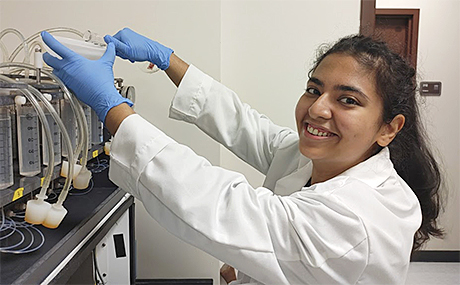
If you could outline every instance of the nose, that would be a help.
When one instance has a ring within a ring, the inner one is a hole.
[[[329,99],[327,93],[323,93],[322,95],[318,97],[308,110],[308,115],[313,119],[323,118],[321,119],[330,119],[332,116],[332,112],[330,104],[330,97]]]

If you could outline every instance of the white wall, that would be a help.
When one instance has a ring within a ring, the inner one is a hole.
[[[360,0],[313,1],[222,1],[222,69],[221,74],[222,82],[238,93],[242,100],[270,118],[277,124],[287,126],[295,129],[294,111],[297,101],[304,91],[308,73],[319,45],[332,42],[343,36],[359,33]],[[261,185],[264,177],[257,171],[243,163],[227,150],[222,149],[221,156],[222,166],[244,172],[250,184],[256,187]]]
[[[439,159],[442,163],[447,185],[443,188],[448,191],[448,198],[445,211],[441,216],[441,224],[445,228],[447,235],[444,240],[433,239],[428,244],[426,249],[447,250],[460,250],[460,194],[460,111],[460,98],[459,94],[460,84],[460,2],[456,0],[377,0],[376,8],[420,8],[420,16],[417,69],[423,81],[442,81],[442,95],[438,97],[425,97],[426,101],[423,107],[429,135],[433,142],[434,147],[439,151]]]

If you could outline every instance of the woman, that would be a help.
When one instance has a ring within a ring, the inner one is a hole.
[[[390,52],[385,45],[360,36],[344,38],[320,57],[310,73],[305,93],[301,97],[296,108],[297,132],[275,125],[267,118],[240,101],[236,94],[191,65],[186,64],[169,49],[128,29],[123,29],[113,37],[107,35],[108,49],[99,61],[86,60],[65,48],[47,33],[42,34],[44,41],[61,56],[62,61],[45,54],[44,59],[78,98],[92,107],[114,136],[111,155],[110,178],[122,188],[141,200],[152,217],[176,236],[205,251],[239,270],[238,280],[231,284],[381,283],[403,283],[408,270],[410,254],[432,235],[441,235],[435,221],[439,211],[439,172],[436,163],[425,144],[416,106],[414,71],[398,56]],[[170,109],[170,117],[195,124],[205,132],[266,175],[263,187],[253,189],[241,174],[215,167],[186,147],[177,143],[131,110],[128,100],[121,98],[113,85],[112,67],[116,49],[118,56],[131,61],[150,61],[164,70],[178,88]]]

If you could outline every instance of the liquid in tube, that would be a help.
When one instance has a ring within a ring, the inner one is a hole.
[[[41,173],[39,143],[39,122],[37,113],[30,103],[27,103],[23,105],[16,104],[17,122],[19,166],[20,175],[27,176],[34,176]]]
[[[74,115],[73,109],[71,107],[70,102],[66,99],[61,99],[60,102],[61,115],[61,119],[67,131],[68,135],[70,139],[72,149],[73,151],[76,147],[77,139],[77,128],[76,119]],[[62,150],[62,156],[67,157],[68,157],[67,147],[63,147]]]
[[[3,105],[0,109],[0,189],[4,189],[14,185],[13,166],[13,162],[12,139],[12,130],[11,117],[9,107]]]
[[[54,119],[49,111],[45,108],[43,108],[45,115],[47,121],[50,129],[53,142],[52,141],[54,153],[53,160],[54,165],[57,165],[61,163],[61,143],[60,130],[57,123]],[[42,125],[42,146],[43,164],[47,166],[49,162],[48,153],[48,148],[47,141],[44,129]],[[58,101],[52,101],[51,104],[58,114],[60,113],[58,106]]]

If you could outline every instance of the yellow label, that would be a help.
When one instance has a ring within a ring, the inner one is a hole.
[[[96,151],[93,151],[92,156],[94,158],[98,156],[98,150],[94,150]]]
[[[19,187],[16,191],[15,189],[14,195],[12,201],[14,201],[22,197],[23,195],[24,188],[22,186],[20,189]]]
[[[40,186],[43,186],[43,184],[45,177],[42,177],[40,181]]]

